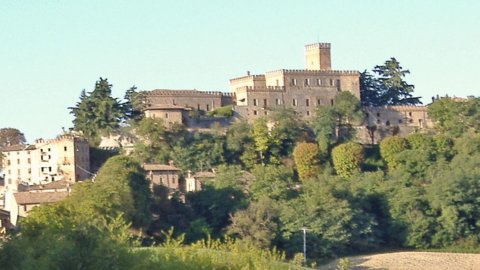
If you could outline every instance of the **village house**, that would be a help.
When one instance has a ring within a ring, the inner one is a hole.
[[[202,188],[202,182],[207,181],[213,181],[215,177],[215,172],[213,169],[210,173],[210,171],[204,172],[198,172],[194,174],[193,175],[191,171],[188,171],[187,176],[185,179],[186,188],[186,192],[193,192],[200,191]]]
[[[142,166],[146,173],[146,178],[150,180],[152,190],[155,185],[160,185],[166,187],[172,191],[179,190],[180,186],[180,169],[176,168],[171,161],[169,165],[163,164],[147,163]]]

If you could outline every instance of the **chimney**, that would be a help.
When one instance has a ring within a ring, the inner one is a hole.
[[[250,76],[250,71],[245,72],[247,73],[247,76]]]
[[[170,166],[174,166],[174,161],[173,160],[169,160],[169,162],[168,162]]]

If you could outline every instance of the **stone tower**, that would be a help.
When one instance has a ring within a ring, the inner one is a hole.
[[[330,47],[331,47],[330,43],[314,43],[316,44],[305,45],[305,52],[306,70],[331,70],[331,60]]]

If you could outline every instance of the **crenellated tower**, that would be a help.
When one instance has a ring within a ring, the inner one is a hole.
[[[331,55],[330,51],[331,45],[330,43],[316,43],[310,44],[305,46],[305,52],[306,70],[331,70]]]

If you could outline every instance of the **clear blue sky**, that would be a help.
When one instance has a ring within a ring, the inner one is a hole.
[[[113,85],[115,97],[122,97],[125,90],[135,84],[141,91],[157,88],[217,90],[228,91],[228,79],[242,75],[248,70],[255,73],[284,68],[304,68],[303,45],[320,41],[332,43],[333,69],[369,70],[393,56],[412,73],[406,80],[416,86],[416,94],[424,97],[424,101],[429,101],[431,96],[448,94],[457,96],[480,95],[479,77],[480,49],[480,5],[478,1],[299,1],[246,1],[114,1],[6,0],[0,2],[0,127],[15,127],[24,132],[30,142],[39,137],[50,138],[61,132],[61,127],[72,127],[68,107],[75,105],[82,89],[91,90],[99,77],[106,77]]]

